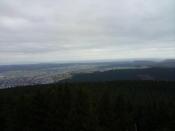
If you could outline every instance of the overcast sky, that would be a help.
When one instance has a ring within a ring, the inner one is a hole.
[[[0,64],[38,63],[43,62],[52,62],[82,60],[116,59],[139,58],[175,58],[175,0],[0,0]]]

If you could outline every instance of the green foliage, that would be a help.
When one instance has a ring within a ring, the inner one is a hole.
[[[38,131],[42,130],[47,131],[107,131],[111,130],[122,131],[175,131],[175,91],[174,82],[148,81],[115,81],[113,82],[98,82],[70,83],[54,84],[31,86],[13,88],[0,90],[0,131]]]

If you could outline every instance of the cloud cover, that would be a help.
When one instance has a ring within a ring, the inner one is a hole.
[[[142,58],[175,58],[175,1],[173,0],[87,0],[32,0],[28,1],[20,0],[0,0],[0,64],[36,63],[37,62],[53,62],[79,60],[115,59]]]

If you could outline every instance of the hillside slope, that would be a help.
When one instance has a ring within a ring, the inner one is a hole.
[[[100,72],[101,71],[90,73],[81,73],[73,75],[72,78],[70,78],[63,81],[69,81],[73,82],[80,81],[103,81],[120,80],[160,80],[175,81],[175,68],[147,68],[143,69],[122,69],[112,70]]]
[[[47,131],[97,131],[111,131],[115,130],[120,131],[174,131],[175,129],[175,82],[147,81],[115,81],[111,82],[103,82],[69,83],[41,85],[21,87],[0,90],[0,131],[38,131],[42,130]]]

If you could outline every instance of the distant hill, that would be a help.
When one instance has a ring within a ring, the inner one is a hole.
[[[0,65],[0,89],[3,88],[28,85],[43,84],[53,83],[61,81],[69,78],[72,77],[72,79],[81,80],[85,81],[88,80],[93,81],[100,80],[98,81],[111,80],[174,80],[175,59],[170,59],[159,61],[161,60],[146,60],[142,59],[144,60],[110,61],[106,62],[102,61],[78,63],[49,63],[37,64],[15,65]],[[83,78],[79,78],[79,76],[81,77]]]
[[[72,78],[65,80],[66,81],[72,81],[70,82],[79,81],[102,81],[119,80],[161,80],[174,81],[175,79],[175,68],[147,68],[143,69],[122,69],[112,70],[101,72],[100,71],[91,73],[81,73],[73,75]]]
[[[170,68],[174,67],[175,69],[175,60],[173,59],[167,59],[169,60],[165,60],[157,63],[153,66],[159,67],[163,67]]]

